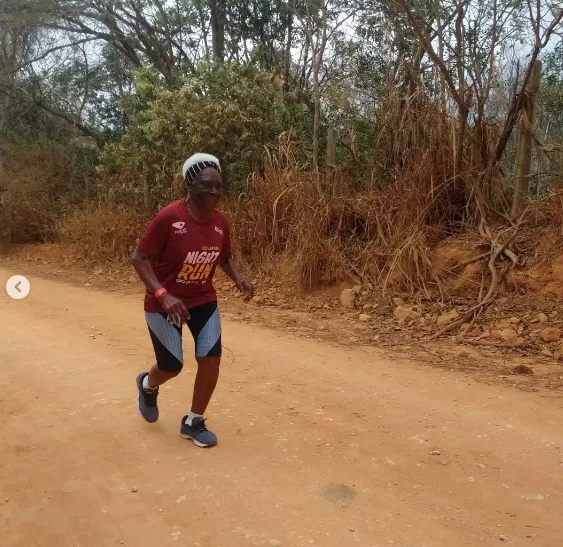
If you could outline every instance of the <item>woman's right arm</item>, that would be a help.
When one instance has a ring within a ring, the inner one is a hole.
[[[155,293],[163,287],[159,280],[157,278],[152,267],[149,255],[144,250],[137,246],[134,251],[132,257],[132,262],[133,266],[150,292]]]
[[[155,275],[151,262],[150,257],[144,250],[137,246],[132,256],[132,263],[135,269],[150,292],[156,294],[159,290],[161,291],[157,298],[163,309],[178,326],[183,322],[189,321],[190,317],[189,311],[181,300],[167,292]]]
[[[151,258],[147,252],[137,245],[132,255],[132,262],[133,266],[149,291],[154,294],[159,293],[156,297],[164,310],[175,324],[179,326],[184,322],[189,321],[190,317],[189,311],[181,300],[167,292],[166,289],[157,278],[151,263]],[[153,237],[153,233],[158,233],[155,229],[156,219],[144,235],[144,241],[152,241]]]

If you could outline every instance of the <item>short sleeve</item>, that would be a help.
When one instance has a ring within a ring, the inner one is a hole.
[[[224,218],[224,237],[223,244],[221,252],[222,255],[230,256],[232,253],[231,238],[230,231],[230,227],[228,222],[226,218]]]
[[[152,258],[156,258],[160,256],[165,247],[168,240],[168,233],[169,227],[165,215],[157,213],[150,222],[141,237],[136,244]]]

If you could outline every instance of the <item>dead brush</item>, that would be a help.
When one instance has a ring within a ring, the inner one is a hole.
[[[74,256],[90,263],[122,265],[128,263],[137,239],[144,231],[148,218],[136,209],[123,206],[104,204],[98,204],[75,210],[63,217],[60,221],[60,227],[61,241],[69,245]]]
[[[553,256],[559,256],[563,248],[561,241],[563,234],[563,190],[556,188],[549,188],[546,199],[539,201],[529,201],[528,208],[527,223],[521,229],[514,243],[515,249],[522,258],[522,263],[533,260],[535,265],[546,264],[553,260]]]
[[[56,241],[58,236],[57,231],[57,210],[54,206],[47,190],[38,185],[20,177],[15,176],[10,179],[10,186],[3,193],[0,189],[0,240],[10,243],[46,243]]]
[[[555,227],[561,236],[563,236],[563,190],[558,188],[549,188],[547,198],[541,201],[536,201],[530,202],[530,215],[529,213],[530,222],[536,229],[542,226],[549,227],[552,231]]]
[[[446,199],[447,184],[437,185],[427,174],[436,158],[431,152],[395,187],[385,188],[356,189],[342,176],[325,177],[319,173],[304,172],[299,169],[295,148],[290,138],[283,136],[276,149],[268,149],[265,155],[265,168],[262,176],[255,175],[250,179],[248,192],[237,200],[231,200],[227,206],[232,219],[235,246],[247,261],[262,271],[269,266],[263,262],[276,263],[287,283],[304,290],[347,279],[385,289],[391,285],[414,291],[421,287],[429,294],[426,285],[430,279],[440,290],[440,284],[427,255],[428,248],[424,228],[430,221],[439,222],[437,200]]]
[[[57,228],[57,217],[65,208],[70,206],[81,198],[81,178],[68,159],[55,150],[50,150],[40,145],[1,143],[0,150],[2,168],[0,172],[0,240],[13,243],[42,243],[56,241],[58,237]]]

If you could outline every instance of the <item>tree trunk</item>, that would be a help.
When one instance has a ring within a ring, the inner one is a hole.
[[[525,102],[521,114],[520,131],[518,144],[516,181],[511,213],[511,217],[514,219],[518,216],[523,202],[528,194],[528,190],[532,158],[532,143],[533,145],[532,131],[536,109],[536,99],[540,84],[541,74],[541,61],[536,60],[533,69],[528,85]]]
[[[225,36],[225,7],[224,0],[211,0],[210,4],[212,39],[212,47],[214,60],[220,62],[224,62]]]
[[[443,72],[438,69],[437,70],[439,81],[440,103],[443,114],[446,115],[447,110],[446,89],[446,84]],[[444,45],[443,32],[441,31],[442,23],[440,18],[438,15],[437,19],[437,23],[440,30],[437,34],[438,34],[438,54],[440,59],[443,64],[444,60]]]
[[[315,47],[311,33],[309,38],[311,42],[313,57],[313,81],[314,103],[313,150],[313,169],[318,170],[319,146],[319,139],[321,112],[321,93],[319,77],[321,66],[323,62],[324,54],[327,42],[327,11],[326,6],[323,9],[321,23],[322,34]]]
[[[332,192],[335,180],[336,156],[336,152],[337,134],[335,128],[329,128],[327,135],[327,144],[326,167],[326,177],[327,183]]]
[[[284,69],[285,87],[287,91],[289,85],[291,65],[291,52],[293,37],[293,27],[295,4],[295,0],[291,0],[291,8],[288,13],[287,28],[287,36],[285,56],[284,63]]]
[[[465,47],[465,38],[463,30],[463,20],[465,13],[463,5],[460,2],[457,6],[457,15],[455,25],[455,47],[457,63],[458,92],[460,99],[458,106],[458,135],[456,157],[456,171],[454,181],[454,190],[458,195],[464,190],[464,146],[467,124],[467,120],[469,113],[469,107],[466,89],[466,83],[465,79],[466,73],[463,54]]]
[[[315,65],[313,71],[314,114],[313,127],[312,157],[313,170],[318,170],[319,143],[320,117],[320,107],[321,109],[320,98],[319,71],[320,67],[317,59],[317,55],[314,55],[314,61]]]

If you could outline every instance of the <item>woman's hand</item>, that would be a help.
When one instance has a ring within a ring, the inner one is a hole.
[[[190,319],[190,314],[184,303],[178,298],[172,295],[168,292],[165,292],[158,297],[158,300],[164,310],[176,325],[180,327],[183,322],[187,323]],[[176,318],[180,318],[180,324],[178,325],[175,320]]]
[[[246,280],[244,279],[241,279],[237,280],[236,285],[239,291],[244,294],[246,300],[247,300],[251,299],[254,295],[254,288],[252,284]]]

